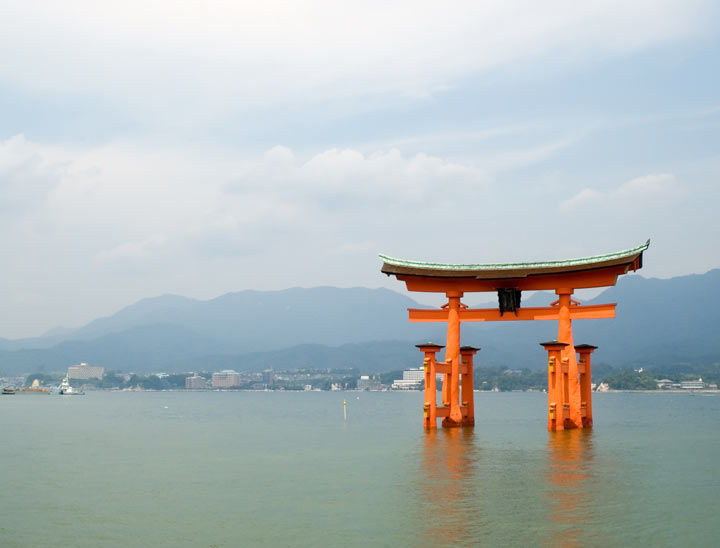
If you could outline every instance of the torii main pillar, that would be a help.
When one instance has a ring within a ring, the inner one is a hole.
[[[478,349],[461,346],[461,322],[466,321],[558,320],[558,340],[542,343],[548,352],[548,429],[553,430],[592,426],[592,411],[590,385],[590,355],[596,347],[589,345],[574,346],[571,320],[609,318],[615,317],[615,304],[584,306],[571,298],[576,289],[615,286],[618,276],[642,268],[642,254],[649,246],[649,240],[643,245],[617,253],[569,260],[538,263],[486,264],[444,264],[402,260],[380,255],[384,262],[382,271],[404,282],[409,291],[443,293],[449,301],[439,309],[409,309],[410,322],[447,322],[447,338],[444,362],[437,361],[435,354],[443,347],[432,343],[418,345],[424,354],[425,378],[424,428],[436,428],[436,418],[442,418],[442,427],[470,426],[474,424],[472,356]],[[470,309],[460,301],[467,292],[498,292],[498,309]],[[521,291],[553,290],[559,298],[548,307],[521,307]],[[443,374],[442,406],[436,404],[435,374]]]

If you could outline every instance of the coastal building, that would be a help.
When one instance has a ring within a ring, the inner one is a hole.
[[[705,389],[705,384],[702,380],[702,378],[697,379],[699,380],[681,381],[680,386],[681,389],[690,390],[700,390]]]
[[[357,384],[357,390],[366,390],[377,391],[382,389],[382,385],[379,376],[375,376],[371,377],[367,375],[363,375],[358,379]]]
[[[228,388],[242,385],[240,374],[233,370],[222,370],[224,371],[213,373],[212,376],[211,383],[213,388]]]
[[[655,381],[657,385],[658,389],[672,389],[674,386],[674,381],[673,381],[669,379],[656,379]]]
[[[196,375],[192,375],[194,376],[186,377],[185,382],[185,389],[203,389],[207,387],[207,380],[203,377]]]
[[[271,368],[264,370],[262,374],[263,382],[269,388],[273,387],[273,386],[275,382],[275,374],[272,368]]]
[[[394,390],[420,390],[423,388],[424,378],[424,368],[411,368],[403,371],[403,378],[394,381],[391,387]]]
[[[104,367],[98,366],[90,366],[85,362],[76,365],[68,367],[67,374],[67,379],[75,379],[86,380],[95,378],[101,380],[102,380],[104,373]]]

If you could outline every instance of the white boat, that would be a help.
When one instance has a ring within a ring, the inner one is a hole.
[[[66,375],[62,380],[58,390],[59,395],[84,395],[84,391],[75,390],[69,383],[68,377]]]

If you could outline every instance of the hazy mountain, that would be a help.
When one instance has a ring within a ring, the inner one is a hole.
[[[692,275],[663,280],[631,276],[623,278],[617,286],[607,289],[602,295],[587,303],[617,302],[617,317],[613,320],[596,320],[577,323],[579,332],[588,340],[604,349],[603,357],[606,361],[627,364],[709,363],[720,362],[720,269],[714,269],[702,275]]]
[[[445,324],[409,324],[406,308],[423,307],[404,295],[385,289],[319,287],[310,289],[295,288],[279,291],[246,291],[231,293],[204,302],[171,294],[142,300],[109,317],[98,319],[76,330],[54,330],[39,338],[0,342],[0,374],[61,370],[80,360],[126,371],[171,371],[224,369],[261,369],[271,365],[278,369],[286,367],[356,367],[364,371],[383,371],[421,363],[415,344],[429,338],[444,344]],[[622,277],[616,287],[610,288],[586,304],[618,302],[615,320],[587,320],[574,323],[575,342],[597,344],[596,361],[620,365],[644,365],[674,363],[709,363],[720,361],[720,270],[663,280],[633,275]],[[556,338],[557,322],[539,322],[511,322],[463,325],[463,343],[483,347],[478,357],[480,364],[539,367],[545,363],[539,341]],[[556,298],[553,293],[545,292],[522,298],[524,306],[544,306]],[[467,295],[466,302],[497,306],[492,294]]]
[[[423,307],[401,294],[385,289],[319,287],[310,289],[296,288],[279,291],[245,291],[227,294],[208,301],[201,301],[173,295],[144,299],[109,317],[101,318],[70,332],[64,340],[58,341],[56,333],[33,339],[6,341],[0,347],[0,373],[61,369],[80,361],[101,364],[109,368],[139,371],[213,368],[216,362],[230,363],[236,370],[247,367],[228,356],[252,354],[251,364],[259,353],[280,351],[295,346],[319,345],[333,347],[373,340],[409,340],[443,332],[440,325],[411,325],[407,320],[407,307]],[[335,350],[324,355],[339,355]],[[383,363],[386,358],[379,358],[376,362]]]

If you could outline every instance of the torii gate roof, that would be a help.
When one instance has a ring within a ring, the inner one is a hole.
[[[393,275],[409,283],[414,276],[429,280],[462,283],[461,279],[468,282],[476,281],[465,289],[471,291],[491,291],[495,287],[520,286],[524,289],[540,289],[555,286],[564,279],[575,282],[569,287],[596,287],[602,285],[614,285],[617,275],[641,268],[643,252],[649,247],[650,241],[634,248],[607,254],[566,260],[514,263],[458,264],[426,262],[399,259],[380,254],[379,257],[384,261],[381,271],[388,275]],[[612,282],[606,283],[611,279],[603,276],[605,282],[591,281],[588,275],[592,272],[613,274]],[[418,288],[414,290],[427,291],[438,290],[429,288],[423,289]],[[533,279],[529,284],[522,279]],[[408,289],[413,290],[410,286],[415,284],[408,283]],[[578,285],[577,280],[585,280]]]

